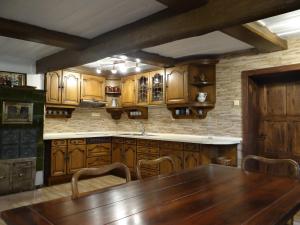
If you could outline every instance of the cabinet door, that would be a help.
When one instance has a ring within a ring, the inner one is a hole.
[[[109,143],[103,143],[99,144],[88,144],[87,147],[87,157],[91,157],[104,156],[110,156],[111,154],[111,144]]]
[[[81,83],[81,99],[86,100],[93,100],[104,101],[105,97],[105,79],[104,77],[88,75],[83,74],[82,76]]]
[[[127,165],[130,170],[131,171],[135,171],[136,161],[136,145],[132,145],[126,144],[124,145],[123,156],[123,162],[126,166]]]
[[[165,84],[164,80],[165,76],[165,70],[160,70],[158,71],[154,71],[150,73],[150,97],[149,104],[153,105],[164,104],[165,100]]]
[[[136,94],[135,81],[135,76],[129,76],[122,79],[122,96],[121,94],[122,104],[124,106],[131,106],[135,105],[136,101],[136,97],[135,92]]]
[[[137,90],[136,94],[137,98],[137,105],[147,105],[149,101],[149,73],[144,73],[136,76]]]
[[[112,143],[112,163],[117,162],[121,162],[123,161],[122,156],[123,148],[123,144],[121,143]]]
[[[199,153],[197,152],[185,151],[184,154],[184,169],[190,169],[198,167],[200,163],[199,157]]]
[[[56,146],[51,148],[51,176],[56,176],[65,175],[66,173],[66,162],[67,146]]]
[[[62,92],[62,104],[69,105],[78,105],[80,102],[80,74],[78,73],[71,72],[67,71],[63,71],[63,75]]]
[[[181,67],[176,67],[168,69],[167,68],[166,77],[166,102],[167,104],[186,103],[188,100],[188,68],[187,66],[183,66]]]
[[[46,103],[57,104],[61,104],[61,91],[62,75],[62,71],[53,71],[55,72],[50,72],[46,74]]]
[[[175,171],[181,171],[183,168],[183,151],[178,151],[171,149],[161,149],[160,154],[162,156],[169,156],[173,158],[175,162]],[[169,162],[168,163],[167,161],[160,164],[160,174],[164,174],[172,172],[171,166]]]
[[[72,145],[68,147],[68,161],[67,170],[68,174],[70,174],[74,173],[80,169],[86,167],[86,145]]]

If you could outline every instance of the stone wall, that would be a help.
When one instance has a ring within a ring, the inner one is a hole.
[[[147,132],[174,133],[194,134],[203,135],[217,135],[242,137],[242,126],[241,122],[242,118],[241,111],[241,72],[247,70],[258,69],[300,63],[300,39],[289,39],[289,50],[265,54],[261,54],[249,56],[244,56],[222,59],[217,66],[216,78],[217,98],[215,109],[209,112],[207,118],[202,120],[176,120],[172,119],[171,114],[165,107],[149,108],[149,119],[144,121]],[[112,121],[109,114],[106,113],[104,109],[76,109],[72,118],[66,120],[46,119],[45,128],[45,132],[94,131],[109,131],[113,130],[134,131],[138,131],[138,125],[132,120],[128,120],[126,116],[122,115],[121,121]],[[233,106],[233,100],[240,100],[240,106]],[[99,117],[91,117],[93,112],[99,113]]]

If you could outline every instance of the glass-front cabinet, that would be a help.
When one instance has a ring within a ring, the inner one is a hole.
[[[150,73],[149,78],[150,76],[150,87],[151,85],[150,92],[150,100],[149,104],[153,104],[155,105],[164,103],[165,96],[164,83],[164,70],[159,70],[161,71],[155,71]]]
[[[149,84],[149,73],[143,73],[138,75],[137,76],[137,104],[140,105],[144,105],[148,104],[149,100],[149,89],[150,91]]]

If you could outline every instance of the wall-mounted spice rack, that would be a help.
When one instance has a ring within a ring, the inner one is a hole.
[[[61,106],[46,106],[46,118],[71,118],[72,116],[72,114],[75,109],[74,107]]]

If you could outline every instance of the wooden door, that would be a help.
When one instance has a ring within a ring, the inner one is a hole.
[[[170,149],[161,149],[160,152],[160,156],[169,156],[173,158],[175,162],[175,171],[181,171],[183,168],[183,151]],[[166,161],[167,162],[162,162],[160,165],[160,174],[164,174],[172,172],[170,163]]]
[[[122,78],[122,93],[121,98],[122,102],[122,106],[132,106],[136,104],[136,91],[135,74],[134,76],[130,76]]]
[[[186,151],[184,151],[184,169],[190,169],[198,167],[200,164],[200,156],[198,152]]]
[[[80,74],[78,73],[67,71],[63,71],[63,75],[62,92],[62,104],[67,105],[78,105],[80,102]]]
[[[51,176],[58,176],[65,175],[67,171],[66,172],[67,167],[66,164],[67,150],[67,146],[56,146],[51,148]]]
[[[62,71],[53,71],[55,72],[50,72],[46,74],[46,103],[55,104],[61,104],[61,99],[62,95],[61,91],[62,83]]]
[[[136,145],[124,144],[123,155],[123,156],[122,160],[125,165],[130,169],[130,171],[134,172],[135,171],[136,163]]]
[[[105,78],[100,76],[96,76],[83,74],[81,77],[81,99],[85,100],[104,101],[105,99]]]
[[[148,105],[149,101],[150,93],[149,94],[150,88],[149,73],[144,73],[136,75],[136,97],[137,105]]]
[[[166,103],[169,104],[184,103],[188,102],[188,66],[183,66],[179,67],[176,67],[168,69],[167,68],[166,77]]]
[[[72,174],[79,170],[80,169],[86,167],[86,145],[70,145],[68,148],[68,157],[67,170],[68,174]]]
[[[117,162],[123,162],[123,143],[112,143],[112,163]]]
[[[154,105],[164,104],[165,102],[165,70],[158,70],[160,71],[156,71],[150,72],[149,78],[150,82],[149,104]]]

